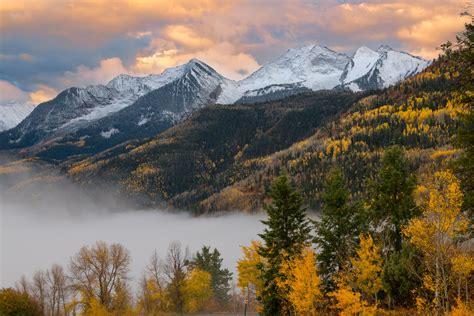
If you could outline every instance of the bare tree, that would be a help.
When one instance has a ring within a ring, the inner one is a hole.
[[[87,304],[94,299],[111,311],[113,308],[113,302],[114,296],[118,291],[122,291],[128,277],[129,269],[131,258],[128,250],[120,244],[111,244],[109,247],[105,242],[99,241],[94,246],[88,247],[82,247],[78,253],[70,259],[69,269],[71,274],[72,288],[81,296],[83,303]]]
[[[161,291],[164,287],[165,281],[163,277],[164,272],[164,268],[163,263],[160,259],[158,254],[156,250],[155,250],[153,254],[150,258],[149,262],[146,268],[146,272],[147,277],[152,279]]]
[[[20,279],[15,285],[16,289],[20,292],[24,294],[30,295],[31,290],[31,286],[25,276],[26,275],[22,275]]]
[[[47,296],[49,308],[52,316],[66,315],[67,313],[66,302],[67,298],[68,286],[67,277],[62,266],[55,264],[46,272],[46,276],[48,287],[46,295]]]
[[[40,310],[43,315],[47,313],[46,299],[47,285],[48,287],[47,281],[46,274],[44,271],[40,270],[41,271],[36,271],[33,276],[32,290],[34,298],[38,302],[40,309]]]
[[[169,246],[166,259],[163,268],[164,274],[168,282],[168,290],[170,298],[174,311],[178,312],[182,312],[184,307],[183,287],[185,282],[186,274],[186,266],[189,260],[189,251],[187,247],[184,251],[180,242],[174,241]]]
[[[166,308],[166,287],[167,285],[164,274],[164,263],[159,257],[158,253],[155,251],[151,257],[144,271],[140,282],[141,290],[140,299],[141,303],[141,307],[146,314],[155,314],[164,311]]]

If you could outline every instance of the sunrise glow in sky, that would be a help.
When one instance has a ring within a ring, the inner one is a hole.
[[[163,69],[181,64],[195,57],[209,64],[222,74],[233,79],[239,79],[254,71],[261,65],[283,53],[289,48],[317,43],[351,55],[357,47],[364,45],[375,49],[383,43],[428,59],[438,56],[437,46],[459,33],[468,19],[459,15],[466,10],[467,0],[369,0],[365,1],[317,0],[122,0],[115,1],[95,0],[44,0],[40,1],[2,0],[0,4],[0,102],[11,100],[39,103],[50,99],[67,87],[106,83],[115,76],[122,73],[141,75],[160,73]]]

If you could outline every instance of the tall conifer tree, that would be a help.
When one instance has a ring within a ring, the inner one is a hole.
[[[303,201],[301,195],[291,188],[287,175],[281,174],[274,182],[271,189],[270,196],[272,200],[271,204],[265,206],[268,216],[268,220],[262,221],[266,226],[264,232],[259,235],[263,240],[263,246],[259,249],[259,253],[265,260],[266,264],[260,266],[262,273],[263,288],[260,294],[260,299],[263,309],[261,315],[284,315],[289,314],[289,304],[287,301],[286,296],[278,286],[278,281],[284,279],[285,275],[281,271],[282,263],[286,260],[292,260],[296,257],[300,256],[305,246],[309,245],[311,241],[310,233],[311,229],[310,223],[306,216],[306,210],[303,206]]]
[[[334,283],[331,277],[349,263],[349,258],[353,255],[360,231],[359,226],[360,219],[358,215],[358,207],[349,203],[350,193],[346,186],[342,172],[339,168],[332,168],[327,177],[322,198],[322,216],[320,221],[316,223],[316,235],[315,240],[318,245],[320,252],[317,258],[319,268],[324,280],[327,290],[333,289]]]
[[[415,188],[416,180],[412,172],[401,148],[396,146],[386,150],[382,158],[381,165],[375,180],[369,184],[369,198],[370,214],[373,221],[373,226],[374,234],[382,248],[385,259],[394,251],[400,251],[402,248],[402,235],[401,230],[403,226],[407,224],[410,219],[419,213],[414,200],[413,193]]]

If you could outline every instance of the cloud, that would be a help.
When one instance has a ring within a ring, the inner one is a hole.
[[[54,98],[58,93],[55,89],[43,84],[39,84],[36,90],[32,92],[29,93],[30,98],[33,103],[37,105],[38,104],[48,101]]]
[[[220,73],[225,76],[232,79],[241,79],[246,75],[256,70],[259,66],[256,60],[250,55],[236,51],[230,43],[225,42],[215,45],[208,49],[195,51],[189,53],[183,50],[171,49],[159,51],[147,56],[138,57],[136,64],[132,66],[132,71],[143,74],[150,73],[159,73],[167,68],[176,66],[187,62],[193,58],[197,58],[210,65]]]
[[[186,62],[195,56],[230,78],[239,78],[278,56],[289,48],[317,43],[351,54],[357,47],[364,45],[374,48],[384,44],[428,58],[438,55],[436,48],[442,43],[455,37],[456,33],[462,30],[467,17],[460,17],[459,13],[465,10],[465,0],[367,0],[363,1],[335,0],[263,0],[259,1],[243,0],[194,0],[120,1],[112,2],[103,0],[74,2],[57,0],[41,1],[25,1],[5,0],[0,7],[0,26],[2,38],[0,45],[0,78],[14,83],[30,92],[37,91],[40,83],[58,91],[69,86],[105,83],[120,72],[145,74],[158,73],[165,69]]]
[[[30,101],[30,97],[27,92],[25,92],[9,82],[4,80],[0,80],[0,102],[2,103],[6,103],[12,101],[26,102]]]
[[[164,29],[163,33],[167,39],[181,45],[195,49],[203,48],[207,48],[213,45],[213,41],[210,39],[203,36],[188,26],[182,25],[170,25]]]
[[[56,90],[46,85],[40,84],[36,87],[36,90],[29,92],[20,89],[14,85],[9,82],[4,80],[0,80],[0,103],[8,103],[12,101],[16,101],[22,103],[32,103],[36,105],[49,100],[53,99],[57,94]]]
[[[115,57],[101,60],[98,66],[94,68],[90,68],[83,65],[78,66],[75,71],[68,71],[64,74],[60,80],[64,87],[77,86],[81,87],[82,86],[102,84],[105,84],[119,74],[128,73],[128,70],[124,66],[120,58]]]
[[[0,54],[0,60],[4,60],[9,61],[19,60],[29,62],[33,61],[34,57],[31,55],[26,53],[22,53],[17,55],[11,54]]]

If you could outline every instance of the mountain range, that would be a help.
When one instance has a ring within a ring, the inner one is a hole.
[[[20,139],[15,149],[2,140],[1,145],[11,150],[0,151],[0,179],[9,182],[7,192],[17,192],[18,196],[47,194],[48,188],[65,186],[72,181],[91,196],[100,199],[107,191],[139,208],[159,206],[190,210],[200,213],[231,210],[252,211],[261,209],[273,180],[283,168],[291,178],[292,183],[299,188],[309,208],[318,209],[325,177],[335,165],[342,168],[354,198],[363,192],[368,180],[373,178],[385,149],[394,145],[404,147],[412,172],[429,173],[434,165],[448,164],[459,152],[451,143],[461,123],[460,118],[465,108],[462,83],[458,78],[460,63],[443,56],[429,64],[415,57],[381,46],[376,52],[363,47],[343,66],[344,56],[321,47],[312,46],[299,50],[292,50],[240,82],[228,80],[197,59],[159,75],[140,78],[120,75],[105,86],[66,89],[56,98],[39,106],[15,128],[2,133],[0,137],[44,123],[39,137],[33,132]],[[313,91],[318,84],[333,88]],[[44,111],[49,115],[32,115],[39,110]],[[338,81],[330,81],[336,73],[340,74]],[[322,73],[327,74],[328,81],[321,80]],[[311,69],[311,59],[318,65]],[[68,111],[61,113],[61,107],[67,107]],[[115,102],[128,98],[133,101]]]
[[[120,75],[105,85],[90,86],[83,88],[72,87],[63,91],[55,98],[39,105],[14,128],[11,120],[4,120],[4,128],[12,128],[0,133],[0,149],[22,148],[29,147],[35,152],[40,148],[44,151],[45,147],[63,148],[72,143],[84,144],[71,152],[66,150],[56,159],[62,159],[72,155],[96,153],[128,140],[151,137],[188,117],[197,110],[212,104],[231,104],[263,102],[278,99],[306,91],[317,91],[327,89],[348,89],[354,91],[360,91],[385,88],[422,70],[430,63],[420,58],[383,46],[375,51],[365,47],[358,48],[353,58],[320,45],[311,45],[295,49],[291,49],[274,61],[265,65],[243,80],[235,81],[226,78],[201,61],[194,59],[183,65],[165,70],[162,74],[143,77]],[[2,113],[14,113],[6,107],[0,107]]]

